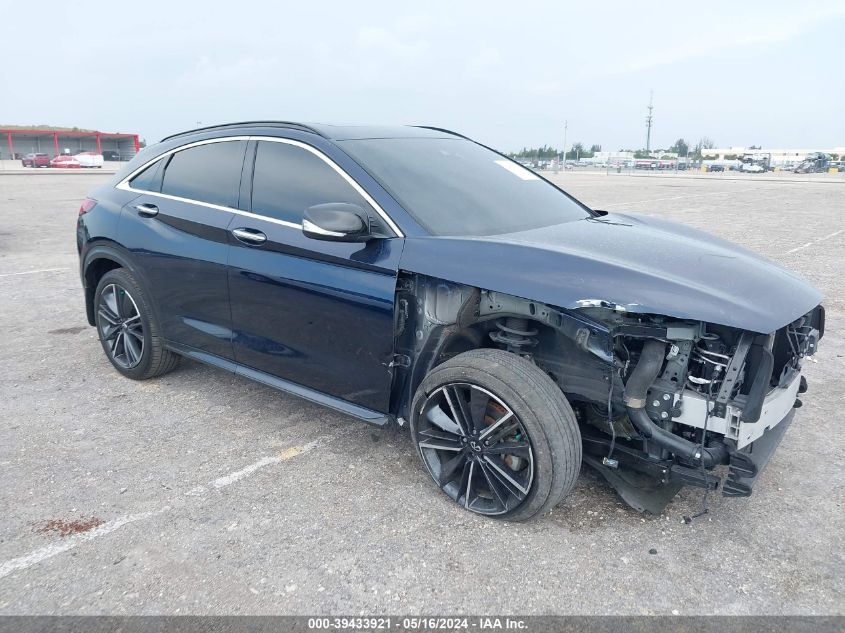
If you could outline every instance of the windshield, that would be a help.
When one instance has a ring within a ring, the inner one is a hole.
[[[471,141],[458,138],[396,138],[340,141],[343,148],[354,158],[431,234],[456,236],[471,235],[492,235],[534,229],[589,217],[589,212],[578,203],[527,169]]]

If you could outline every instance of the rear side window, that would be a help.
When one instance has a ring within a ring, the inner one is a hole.
[[[134,189],[148,191],[159,191],[160,178],[158,178],[161,161],[157,161],[138,174],[129,181],[129,185]]]
[[[257,147],[252,190],[252,212],[288,222],[299,224],[306,208],[314,205],[335,202],[356,204],[366,211],[370,210],[369,205],[353,186],[323,160],[308,150],[287,143],[260,141]]]
[[[161,189],[161,193],[223,206],[235,207],[237,203],[241,173],[246,141],[227,141],[196,146],[174,153],[165,168]]]

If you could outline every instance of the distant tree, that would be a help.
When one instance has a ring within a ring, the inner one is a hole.
[[[715,144],[710,138],[706,137],[702,137],[695,146],[693,150],[693,157],[697,159],[701,159],[703,155],[703,150],[715,148]]]
[[[582,143],[576,141],[566,153],[565,158],[567,160],[576,160],[581,157],[584,150]]]
[[[639,149],[634,151],[634,159],[644,159],[655,158],[649,150],[643,149]]]
[[[523,147],[521,151],[507,154],[509,157],[517,159],[528,159],[533,160],[554,158],[560,154],[559,150],[550,146],[545,145],[537,148],[529,148]]]
[[[679,156],[684,156],[688,155],[689,149],[689,145],[683,138],[679,138],[669,149],[669,151],[675,153]]]
[[[757,146],[753,145],[748,147],[748,149],[753,150],[758,150],[762,149],[762,147],[758,145]]]
[[[598,144],[593,144],[590,149],[589,151],[593,154],[597,153],[602,151],[602,146]]]

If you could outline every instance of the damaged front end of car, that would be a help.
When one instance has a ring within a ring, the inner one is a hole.
[[[402,419],[416,385],[432,367],[466,350],[481,347],[498,347],[530,359],[556,382],[574,410],[581,430],[585,462],[595,468],[633,509],[658,514],[683,486],[694,486],[732,496],[748,496],[760,471],[764,468],[801,403],[798,396],[808,388],[801,371],[802,358],[814,354],[824,331],[824,310],[821,305],[771,333],[760,333],[713,323],[639,312],[605,301],[586,300],[566,308],[416,274],[404,274],[399,281],[397,303],[394,410]],[[727,464],[727,475],[716,468]]]
[[[658,514],[684,484],[714,490],[721,486],[723,496],[747,496],[793,418],[794,410],[802,405],[797,396],[807,390],[807,381],[801,374],[802,358],[814,354],[824,330],[824,308],[820,306],[772,333],[762,334],[704,322],[680,321],[657,315],[632,315],[604,307],[587,307],[580,312],[607,325],[613,348],[613,368],[609,370],[609,404],[583,407],[585,461],[596,468],[633,508]],[[724,482],[712,469],[723,464],[729,465]]]

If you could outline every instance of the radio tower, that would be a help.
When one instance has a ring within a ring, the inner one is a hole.
[[[647,139],[646,148],[647,152],[650,152],[650,144],[651,130],[653,121],[653,117],[652,113],[653,109],[653,91],[650,91],[650,101],[648,107],[648,115],[646,119],[647,127]]]

